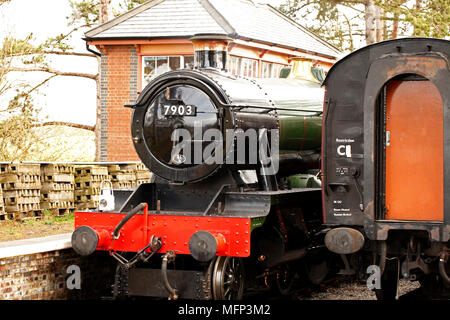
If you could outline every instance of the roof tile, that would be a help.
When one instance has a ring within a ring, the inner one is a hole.
[[[329,56],[336,57],[340,54],[339,50],[290,19],[268,5],[261,5],[255,4],[250,0],[171,0],[157,1],[148,2],[119,18],[86,32],[87,39],[125,38],[189,37],[199,33],[213,33],[226,34],[232,32],[235,37],[254,40],[309,51]]]

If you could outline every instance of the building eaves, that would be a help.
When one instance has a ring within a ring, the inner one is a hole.
[[[263,43],[274,46],[336,58],[342,53],[329,43],[269,5],[256,4],[250,0],[154,0],[150,0],[114,19],[87,32],[85,40],[90,41],[94,40],[133,39],[188,38],[198,33],[204,33],[225,34],[232,38]]]

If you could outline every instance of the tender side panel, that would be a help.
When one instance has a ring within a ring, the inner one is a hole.
[[[363,127],[363,113],[361,108],[357,104],[335,103],[333,102],[329,108],[326,136],[327,141],[326,148],[326,165],[323,169],[326,175],[323,187],[326,188],[324,200],[327,223],[332,224],[340,223],[345,224],[362,224],[363,218],[363,213],[360,207],[362,203],[363,185],[362,179],[363,175],[364,146]]]

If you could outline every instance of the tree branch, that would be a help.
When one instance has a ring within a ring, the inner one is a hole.
[[[32,52],[26,52],[10,54],[7,54],[3,57],[8,58],[10,58],[22,56],[36,55],[43,54],[65,55],[75,56],[92,57],[97,58],[97,56],[93,54],[89,53],[74,52],[64,51],[58,51],[50,50],[52,51]]]
[[[41,53],[46,54],[64,55],[79,56],[90,57],[97,58],[97,56],[93,54],[89,53],[72,52],[54,51],[44,51]]]
[[[40,67],[32,68],[21,68],[11,67],[9,71],[12,72],[44,72],[53,74],[59,76],[68,76],[77,77],[88,78],[94,80],[98,80],[99,75],[97,74],[80,73],[74,72],[65,72],[56,70],[49,68]]]
[[[57,76],[58,75],[53,75],[51,76],[40,83],[31,89],[25,94],[29,95],[32,92],[34,91],[49,81],[53,78]]]
[[[336,4],[353,10],[354,10],[360,13],[364,13],[365,12],[349,5],[342,3],[341,3]],[[355,4],[363,4],[360,2],[355,2]]]
[[[76,128],[91,131],[95,131],[95,126],[93,126],[78,124],[69,122],[59,121],[49,121],[51,122],[46,122],[39,124],[36,125],[36,127],[49,126],[63,126]]]

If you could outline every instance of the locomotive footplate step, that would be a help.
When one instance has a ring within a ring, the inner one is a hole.
[[[128,284],[128,291],[129,295],[134,296],[161,297],[168,298],[169,294],[164,285],[161,273],[161,269],[134,268],[129,269]],[[181,270],[167,270],[167,276],[170,283],[177,291],[179,298],[186,299],[205,299],[207,294],[206,279],[205,273],[201,271]],[[151,286],[147,285],[151,283]]]

